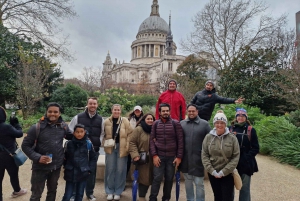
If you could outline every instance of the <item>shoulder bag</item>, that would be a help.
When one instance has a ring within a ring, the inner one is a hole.
[[[120,127],[122,122],[122,118],[121,116],[120,122],[117,129],[116,134],[114,138],[115,139],[106,139],[103,146],[106,148],[115,147],[116,143],[115,145],[115,141],[119,133]]]
[[[242,181],[240,176],[236,168],[235,168],[232,173],[232,174],[234,181],[235,188],[238,190],[241,190],[242,186]],[[220,148],[222,155],[224,158],[227,164],[228,162],[228,161],[227,157],[226,157],[224,152],[222,148],[221,149],[221,145],[220,141],[218,141],[220,146]]]
[[[14,160],[16,165],[19,166],[23,165],[28,158],[21,149],[22,148],[19,148],[17,143],[16,142],[17,150],[13,153],[12,153],[2,145],[0,143],[0,145],[9,155],[13,157]]]

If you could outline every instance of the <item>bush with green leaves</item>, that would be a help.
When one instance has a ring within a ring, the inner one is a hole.
[[[148,94],[138,94],[140,95],[135,95],[134,97],[136,104],[136,105],[140,105],[141,107],[146,106],[147,106],[151,107],[156,105],[158,98],[159,97]]]
[[[294,111],[290,113],[285,115],[286,118],[293,124],[298,127],[300,127],[300,110],[295,110],[297,111]]]
[[[59,88],[56,90],[54,92],[50,100],[50,102],[56,102],[60,104],[63,108],[74,107],[83,107],[87,104],[86,103],[88,97],[88,93],[84,90],[78,86],[71,84],[67,84],[66,86]]]

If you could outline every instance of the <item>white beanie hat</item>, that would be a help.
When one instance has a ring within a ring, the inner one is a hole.
[[[220,121],[226,122],[224,123],[227,124],[227,118],[222,110],[221,110],[217,111],[217,112],[213,119],[213,124],[215,124],[215,122]]]

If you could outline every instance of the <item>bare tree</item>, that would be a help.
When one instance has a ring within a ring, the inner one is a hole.
[[[36,57],[32,55],[28,54],[20,48],[19,53],[20,57],[20,61],[16,67],[17,71],[17,77],[16,81],[17,85],[16,93],[17,101],[18,105],[21,106],[22,111],[24,119],[26,119],[30,113],[34,112],[37,103],[43,99],[45,91],[43,88],[47,80],[49,72],[50,67],[50,63],[47,59],[40,57]]]
[[[94,93],[95,91],[100,90],[101,80],[101,75],[102,73],[100,68],[88,67],[84,67],[83,70],[82,74],[79,79],[84,82],[82,88],[90,93]]]
[[[66,47],[67,43],[67,36],[58,38],[58,35],[61,31],[60,27],[58,26],[61,20],[71,18],[77,15],[73,9],[73,0],[0,0],[0,24],[2,24],[6,27],[13,33],[19,35],[25,35],[31,38],[35,41],[41,41],[54,56],[58,54],[63,57],[70,59],[71,57]]]
[[[167,90],[168,88],[168,83],[171,78],[172,78],[173,73],[167,72],[163,72],[159,78],[159,92],[162,92]]]
[[[241,53],[242,47],[249,46],[253,48],[266,45],[270,36],[276,34],[280,27],[285,27],[286,17],[284,14],[278,18],[273,18],[268,15],[263,15],[267,8],[266,4],[263,2],[255,2],[252,0],[212,0],[207,4],[206,4],[202,11],[198,12],[193,19],[195,29],[186,40],[181,41],[181,44],[184,50],[198,54],[203,51],[211,53],[216,64],[215,68],[221,71],[229,67],[234,57]]]

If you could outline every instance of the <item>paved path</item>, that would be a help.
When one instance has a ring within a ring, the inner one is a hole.
[[[252,177],[252,201],[300,201],[300,170],[290,166],[281,164],[271,158],[266,156],[258,155],[257,157],[259,169],[260,171]],[[24,188],[30,189],[31,162],[29,160],[22,166],[21,166],[19,175],[21,186]],[[30,190],[28,194],[18,198],[8,198],[12,191],[7,173],[6,174],[3,183],[3,194],[4,201],[28,201],[30,196]],[[103,186],[103,181],[97,180],[95,195],[100,201],[107,200]],[[131,183],[127,182],[126,188],[121,197],[121,201],[131,201]],[[57,196],[56,200],[61,201],[64,191],[65,182],[61,176],[58,183],[59,183]],[[206,179],[205,183],[206,197],[206,201],[213,201],[213,194],[209,183]],[[181,188],[180,199],[181,201],[186,200],[185,195],[184,182],[181,182]],[[173,196],[171,200],[175,201],[175,182],[173,188]],[[41,200],[45,200],[45,196],[44,194]],[[161,193],[160,191],[159,200],[161,199]],[[235,200],[237,201],[237,195]],[[85,197],[83,200],[87,200]]]

